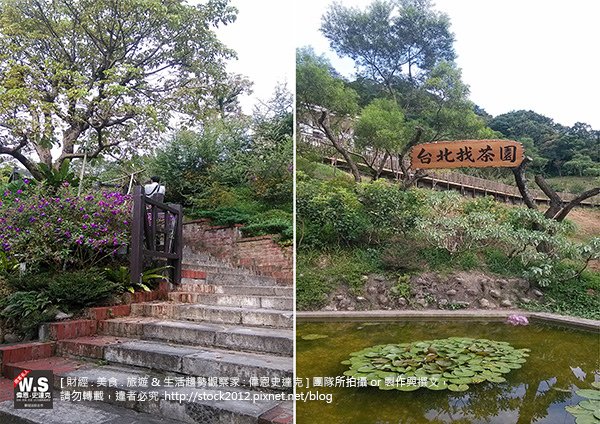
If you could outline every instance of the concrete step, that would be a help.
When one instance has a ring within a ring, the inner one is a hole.
[[[257,275],[237,275],[221,273],[219,274],[215,274],[207,273],[206,278],[206,283],[217,285],[228,285],[241,286],[245,285],[260,286],[270,286],[277,285],[277,281],[274,277]]]
[[[100,402],[80,402],[60,401],[60,391],[54,390],[53,409],[43,409],[39,410],[31,409],[14,409],[12,400],[0,403],[0,423],[5,424],[74,424],[91,423],[114,424],[182,424],[184,421],[158,416],[154,413],[142,413],[121,406]]]
[[[173,292],[200,293],[208,293],[229,294],[253,296],[282,296],[293,297],[294,293],[293,287],[273,286],[253,286],[215,285],[197,282],[197,280],[191,279],[184,279],[181,284],[175,286]]]
[[[254,275],[253,271],[243,268],[239,268],[231,266],[211,264],[204,263],[198,262],[189,262],[184,259],[182,263],[182,269],[194,270],[199,271],[203,271],[207,273],[215,274],[219,274],[242,275]]]
[[[224,381],[220,386],[219,381],[203,380],[179,374],[164,374],[145,369],[110,365],[106,366],[98,366],[92,363],[56,358],[56,361],[33,361],[10,365],[16,375],[24,369],[51,369],[55,375],[54,387],[69,391],[68,381],[80,381],[84,378],[88,383],[88,390],[103,392],[103,399],[93,403],[93,406],[105,404],[120,406],[122,415],[130,420],[114,421],[103,421],[104,415],[96,415],[92,420],[80,420],[78,415],[61,415],[60,424],[75,424],[99,422],[113,424],[138,424],[128,410],[134,410],[153,415],[155,421],[149,420],[139,422],[172,424],[176,422],[218,424],[226,423],[237,424],[247,424],[292,423],[291,406],[288,402],[282,402],[272,398],[286,399],[290,390],[291,382],[286,386],[284,381],[280,387],[268,393],[262,393],[244,388],[222,385],[233,380]],[[287,410],[289,418],[284,421],[277,421],[270,418],[282,411],[284,416]],[[18,423],[31,423],[28,421],[14,421]],[[75,387],[70,390],[87,390]],[[56,423],[48,420],[39,423]],[[65,403],[70,408],[74,403]],[[1,414],[0,423],[5,423]]]
[[[281,381],[286,378],[292,378],[293,368],[293,358],[262,353],[236,352],[220,349],[137,339],[107,336],[101,336],[99,340],[92,340],[88,337],[84,338],[61,341],[59,351],[62,355],[77,355],[81,353],[89,355],[86,359],[103,360],[121,366],[133,366],[163,373],[178,373],[190,376],[210,378],[215,377],[236,378],[241,386],[251,386],[251,378],[258,378],[277,379]],[[82,359],[80,355],[75,359]]]
[[[293,378],[293,358],[287,357],[241,352],[235,352],[219,349],[207,348],[185,345],[175,345],[154,341],[134,340],[129,342],[117,343],[106,346],[104,350],[104,359],[114,364],[127,365],[153,369],[165,373],[180,373],[185,375],[201,377],[233,377],[238,378],[241,385],[246,386],[250,385],[252,377],[276,379]]]
[[[213,323],[243,325],[246,326],[260,326],[284,328],[293,328],[293,312],[273,309],[261,309],[243,308],[220,306],[176,304],[165,302],[153,302],[149,303],[132,304],[131,309],[132,316],[142,316],[178,320],[211,322]]]
[[[248,308],[276,309],[281,310],[293,310],[294,305],[292,297],[274,296],[259,296],[241,295],[219,294],[187,293],[169,293],[169,300],[185,303],[189,303],[209,305]]]
[[[291,329],[280,329],[236,326],[220,324],[204,323],[198,323],[187,321],[165,320],[143,317],[127,317],[100,321],[99,330],[100,335],[119,337],[136,338],[147,340],[154,340],[198,346],[213,347],[237,351],[245,351],[286,356],[293,357],[293,335]]]

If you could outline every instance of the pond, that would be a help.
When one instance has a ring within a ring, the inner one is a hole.
[[[565,410],[565,406],[578,404],[583,398],[575,394],[575,390],[592,388],[591,383],[600,380],[600,335],[596,333],[540,323],[532,323],[527,326],[513,326],[500,322],[458,321],[454,322],[424,321],[382,322],[347,321],[343,322],[297,322],[297,376],[303,379],[304,387],[298,389],[298,393],[306,392],[319,393],[321,401],[296,402],[298,424],[311,423],[377,424],[460,423],[526,424],[533,423],[575,423],[574,417]],[[436,391],[423,388],[410,392],[395,390],[380,390],[376,387],[312,387],[314,377],[340,377],[349,367],[340,363],[349,358],[350,353],[375,345],[447,338],[460,337],[480,338],[507,342],[517,349],[527,348],[532,351],[521,369],[514,369],[504,376],[506,382],[471,384],[466,392]],[[305,341],[301,336],[318,335],[329,336]],[[311,386],[307,388],[307,377]]]

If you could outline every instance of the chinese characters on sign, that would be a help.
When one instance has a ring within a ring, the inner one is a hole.
[[[413,147],[410,156],[412,169],[425,169],[471,167],[517,167],[522,162],[524,154],[522,145],[518,142],[507,140],[463,140],[455,141],[420,144]]]

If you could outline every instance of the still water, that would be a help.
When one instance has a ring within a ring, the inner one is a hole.
[[[393,390],[384,391],[374,387],[323,387],[299,388],[297,392],[319,392],[322,401],[297,402],[297,424],[406,424],[429,423],[556,424],[573,424],[576,419],[563,408],[568,405],[575,405],[584,399],[574,393],[581,388],[589,389],[593,381],[600,381],[600,334],[537,323],[516,327],[497,322],[381,322],[347,321],[343,322],[299,322],[297,326],[297,376],[312,383],[313,377],[340,377],[349,368],[339,362],[348,359],[350,353],[373,345],[445,338],[453,336],[490,339],[509,342],[514,348],[531,348],[530,355],[522,368],[503,375],[507,381],[503,383],[490,383],[472,384],[467,392],[434,391],[423,388],[412,392]],[[310,334],[325,335],[329,337],[315,340],[303,340],[302,337]]]

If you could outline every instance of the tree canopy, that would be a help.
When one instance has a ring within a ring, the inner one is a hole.
[[[236,10],[228,5],[228,0],[211,0],[195,6],[188,5],[182,0],[135,0],[127,1],[97,0],[1,0],[0,5],[0,155],[8,155],[20,162],[37,178],[42,178],[38,163],[57,170],[65,161],[85,157],[94,158],[106,153],[127,154],[156,139],[156,134],[164,130],[176,111],[198,119],[208,109],[214,108],[214,93],[223,87],[225,60],[235,55],[216,38],[213,28],[235,21]]]

